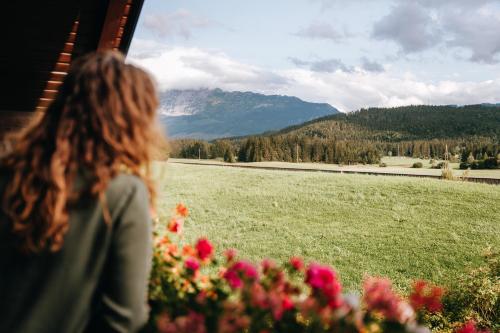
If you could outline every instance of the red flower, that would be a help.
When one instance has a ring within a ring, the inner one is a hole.
[[[197,272],[200,266],[198,261],[194,258],[190,257],[191,258],[186,259],[185,264],[186,269],[187,269],[193,272]]]
[[[290,264],[295,270],[300,271],[303,269],[304,265],[303,260],[299,257],[298,257],[295,256],[290,258]]]
[[[243,277],[247,278],[251,280],[256,280],[258,277],[258,273],[255,267],[255,266],[248,262],[244,261],[238,261],[233,265],[233,269],[242,273]]]
[[[270,302],[273,315],[274,319],[277,320],[281,320],[285,312],[291,310],[294,306],[293,302],[285,295],[279,295],[281,294],[271,292],[269,295]]]
[[[240,288],[243,284],[243,280],[254,281],[258,279],[258,273],[256,269],[252,264],[245,261],[238,261],[228,268],[228,270],[224,273],[224,277],[228,282],[232,288]]]
[[[425,281],[419,280],[414,283],[413,292],[409,295],[409,300],[411,304],[415,310],[426,309],[430,312],[439,312],[442,308],[441,299],[443,295],[443,290],[439,287],[430,285]]]
[[[186,217],[190,214],[189,213],[188,209],[184,204],[180,203],[176,205],[176,212],[179,216]]]
[[[170,232],[177,233],[181,233],[182,231],[182,224],[184,222],[180,219],[174,218],[172,218],[169,223],[168,225],[168,229]]]
[[[236,271],[232,270],[227,270],[224,274],[223,276],[229,284],[231,288],[236,289],[242,287],[242,281],[238,275],[238,274]]]
[[[336,273],[328,266],[322,266],[318,264],[313,263],[307,269],[305,282],[310,285],[315,292],[320,292],[324,297],[325,295],[328,305],[332,308],[337,308],[342,305],[341,296],[341,285],[337,279]]]
[[[205,260],[209,258],[213,255],[214,249],[213,245],[206,238],[202,238],[197,241],[197,242],[195,247],[197,252],[198,258],[202,259],[200,260]]]
[[[489,333],[489,331],[487,330],[482,331],[477,329],[475,325],[474,321],[469,321],[460,328],[455,331],[455,333]]]

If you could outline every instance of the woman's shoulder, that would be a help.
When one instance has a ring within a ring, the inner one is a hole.
[[[131,201],[135,201],[143,205],[147,208],[149,204],[149,192],[147,186],[141,178],[135,175],[124,173],[120,173],[109,182],[106,192],[107,200],[113,211],[118,212],[131,203]]]
[[[111,193],[114,193],[119,195],[123,195],[124,193],[128,193],[132,191],[147,191],[147,187],[143,180],[139,177],[135,175],[126,173],[120,173],[110,180],[107,190]]]

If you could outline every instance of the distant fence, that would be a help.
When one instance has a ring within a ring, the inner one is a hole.
[[[282,171],[292,171],[315,172],[329,173],[350,174],[375,175],[378,176],[394,176],[415,177],[420,178],[443,179],[438,175],[424,175],[401,173],[378,172],[358,170],[343,170],[321,169],[299,168],[295,168],[272,166],[259,166],[253,165],[231,164],[227,163],[221,164],[210,163],[194,162],[168,161],[171,163],[191,165],[216,166],[217,167],[229,167],[253,169],[275,170]],[[500,178],[467,177],[463,181],[482,183],[496,185],[500,185]]]

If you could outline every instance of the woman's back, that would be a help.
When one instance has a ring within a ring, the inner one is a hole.
[[[153,147],[158,138],[154,124],[158,101],[154,84],[148,74],[135,66],[125,63],[123,56],[116,52],[109,51],[85,55],[73,62],[55,99],[41,117],[13,139],[12,150],[0,159],[0,332],[17,333],[72,332],[136,332],[146,320],[146,295],[152,248],[151,235],[150,207],[154,204],[154,187],[149,171]]]
[[[27,255],[20,253],[13,243],[8,223],[0,223],[0,314],[0,332],[92,332],[107,331],[128,332],[137,330],[146,321],[147,313],[145,305],[147,285],[136,282],[147,281],[151,245],[151,226],[149,214],[149,202],[147,188],[139,178],[129,175],[121,174],[111,180],[106,191],[106,200],[111,216],[111,226],[103,220],[102,207],[97,199],[87,200],[70,211],[69,227],[62,249],[54,253],[47,251],[40,253]],[[1,183],[5,183],[7,175],[1,174]],[[5,216],[0,215],[2,222],[6,220]]]

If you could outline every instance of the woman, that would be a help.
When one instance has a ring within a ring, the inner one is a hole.
[[[145,72],[125,62],[119,53],[105,52],[85,56],[75,61],[63,83],[58,95],[41,119],[16,138],[13,151],[1,159],[0,190],[1,199],[0,222],[0,332],[52,332],[135,332],[147,321],[146,292],[151,259],[151,221],[149,213],[154,197],[154,193],[148,169],[155,132],[153,127],[158,101],[153,83]]]

